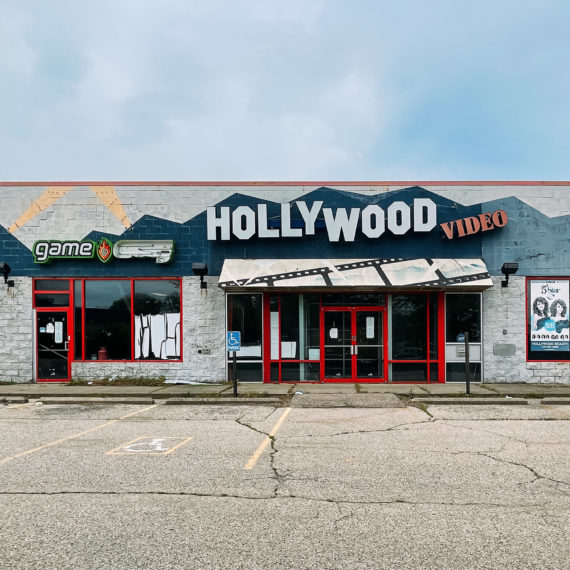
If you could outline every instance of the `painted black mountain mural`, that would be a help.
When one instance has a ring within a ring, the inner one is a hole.
[[[551,219],[514,197],[464,206],[418,186],[369,196],[322,187],[297,198],[309,204],[321,200],[327,208],[362,208],[373,203],[385,209],[398,199],[411,206],[414,198],[429,198],[437,204],[437,226],[429,233],[410,233],[398,237],[387,232],[378,239],[371,239],[360,234],[355,242],[329,242],[322,211],[317,218],[315,235],[298,238],[267,239],[254,237],[246,241],[233,238],[229,241],[208,241],[205,211],[183,223],[178,223],[145,214],[120,235],[97,232],[86,233],[85,239],[98,240],[104,236],[114,242],[120,239],[172,239],[175,243],[174,259],[168,264],[157,264],[152,260],[114,260],[104,265],[94,260],[81,261],[57,260],[45,265],[34,264],[31,252],[4,228],[0,226],[0,259],[9,263],[15,276],[168,276],[191,275],[191,262],[201,261],[208,264],[210,275],[219,275],[224,258],[354,258],[377,257],[484,258],[491,274],[499,274],[503,261],[519,262],[519,274],[553,275],[551,267],[559,261],[560,273],[564,273],[570,266],[568,239],[569,215]],[[449,240],[444,237],[438,224],[498,209],[504,209],[510,218],[507,226],[497,230]],[[281,221],[280,203],[236,193],[216,204],[216,208],[246,206],[255,209],[258,204],[267,204],[269,228],[279,228]],[[302,227],[304,222],[294,206],[291,210],[291,227]]]

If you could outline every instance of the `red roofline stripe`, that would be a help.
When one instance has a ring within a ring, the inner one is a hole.
[[[273,186],[309,186],[313,187],[328,186],[419,186],[438,186],[442,187],[459,186],[570,186],[570,181],[39,181],[35,182],[25,181],[0,182],[0,187],[64,186],[185,186],[189,187],[208,186],[227,187],[240,186],[244,187]]]

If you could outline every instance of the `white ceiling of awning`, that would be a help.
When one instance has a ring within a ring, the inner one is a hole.
[[[448,288],[459,287],[478,290],[493,286],[485,263],[480,259],[433,259],[423,258],[407,260],[399,259],[365,258],[367,259],[228,259],[224,261],[218,285],[223,289],[280,288],[324,288],[337,287],[350,288],[354,287],[371,288]]]

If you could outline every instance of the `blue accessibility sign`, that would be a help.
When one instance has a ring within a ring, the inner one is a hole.
[[[227,351],[239,351],[241,347],[241,335],[240,331],[227,331],[227,336],[226,341],[227,347]]]

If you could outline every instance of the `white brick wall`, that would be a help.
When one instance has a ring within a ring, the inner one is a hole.
[[[11,277],[15,282],[15,286],[8,291],[0,275],[0,296],[2,300],[0,304],[0,361],[2,365],[2,373],[0,377],[0,381],[23,383],[32,381],[33,373],[33,337],[32,292],[32,279],[23,277]]]
[[[163,376],[168,379],[204,382],[217,382],[225,380],[225,307],[224,292],[217,287],[217,277],[205,278],[209,282],[208,289],[201,291],[198,277],[183,278],[183,362],[127,362],[121,363],[96,361],[72,362],[72,378],[91,380],[114,376],[157,377]],[[0,307],[0,360],[3,364],[1,382],[27,383],[35,380],[34,363],[33,316],[32,301],[32,278],[17,277],[13,290],[14,296],[8,295],[4,287],[0,285],[0,292],[4,297]]]
[[[500,285],[504,277],[493,277],[494,286],[483,293],[484,382],[519,382],[542,383],[562,382],[570,385],[570,362],[526,362],[526,331],[525,278],[520,276],[509,276],[509,286],[505,288]],[[496,344],[515,344],[515,356],[495,356],[493,349]]]
[[[199,277],[185,277],[183,281],[183,362],[141,362],[107,363],[99,361],[74,362],[72,366],[72,378],[91,380],[113,376],[146,377],[158,377],[163,376],[167,379],[201,382],[219,382],[225,380],[225,307],[224,292],[217,287],[217,277],[207,277],[208,289],[200,289]]]

